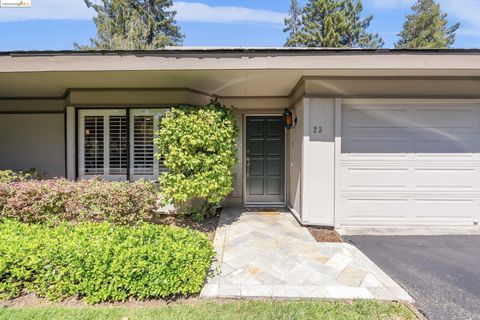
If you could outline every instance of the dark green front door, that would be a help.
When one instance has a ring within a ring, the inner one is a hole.
[[[282,117],[274,116],[250,116],[246,118],[246,196],[245,203],[252,204],[284,203],[285,173],[285,131]]]

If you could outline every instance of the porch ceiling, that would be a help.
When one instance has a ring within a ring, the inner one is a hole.
[[[24,52],[0,53],[0,98],[11,98],[62,97],[68,89],[92,89],[187,88],[222,97],[287,97],[302,77],[356,77],[475,77],[477,82],[480,75],[480,51],[403,51],[315,50],[220,50],[176,50],[146,52]]]
[[[300,70],[273,70],[269,71],[247,70],[218,70],[212,71],[204,70],[202,71],[94,71],[72,72],[33,72],[11,73],[0,73],[0,97],[62,97],[67,89],[131,89],[154,88],[186,88],[201,91],[212,95],[225,96],[287,96],[304,73]]]
[[[480,75],[480,70],[451,70],[447,72],[440,70],[428,70],[428,72],[416,70],[314,70],[299,69],[295,70],[272,70],[161,70],[141,71],[137,70],[129,71],[64,71],[0,73],[0,98],[37,98],[41,97],[56,98],[62,98],[67,90],[84,89],[157,89],[162,88],[191,89],[222,97],[287,97],[292,91],[297,83],[304,77],[330,82],[339,81],[345,85],[356,79],[373,80],[380,76],[379,80],[411,80],[415,77],[431,80],[433,76],[436,80],[460,78],[467,79],[477,88]],[[322,95],[338,93],[337,90],[323,91],[317,93]],[[391,85],[396,86],[393,81]]]

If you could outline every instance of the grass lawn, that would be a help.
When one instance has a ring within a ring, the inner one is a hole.
[[[93,307],[60,307],[0,308],[0,320],[38,320],[42,319],[55,320],[100,320],[104,319],[115,320],[131,320],[140,319],[144,320],[163,319],[173,320],[178,319],[198,320],[247,319],[263,320],[296,319],[306,319],[310,320],[317,319],[386,319],[393,320],[416,319],[415,315],[404,305],[392,303],[382,303],[367,301],[356,301],[352,303],[335,302],[295,301],[235,301],[231,302],[200,302],[196,304],[172,304],[167,306],[153,307],[105,307],[101,306]]]

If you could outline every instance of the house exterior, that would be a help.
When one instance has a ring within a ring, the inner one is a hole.
[[[302,224],[338,227],[475,226],[480,219],[480,50],[392,50],[249,48],[184,48],[149,51],[112,51],[0,52],[0,168],[17,169],[37,168],[52,176],[80,179],[98,176],[113,180],[156,179],[165,168],[154,156],[153,136],[160,117],[169,107],[184,103],[203,104],[215,96],[224,104],[234,106],[241,131],[238,141],[239,163],[235,170],[235,189],[225,202],[226,206],[287,206]],[[293,128],[286,129],[282,117],[286,107],[297,121]]]

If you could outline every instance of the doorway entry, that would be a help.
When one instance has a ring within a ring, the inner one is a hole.
[[[284,205],[285,201],[285,130],[282,116],[246,116],[246,172],[245,205]]]

